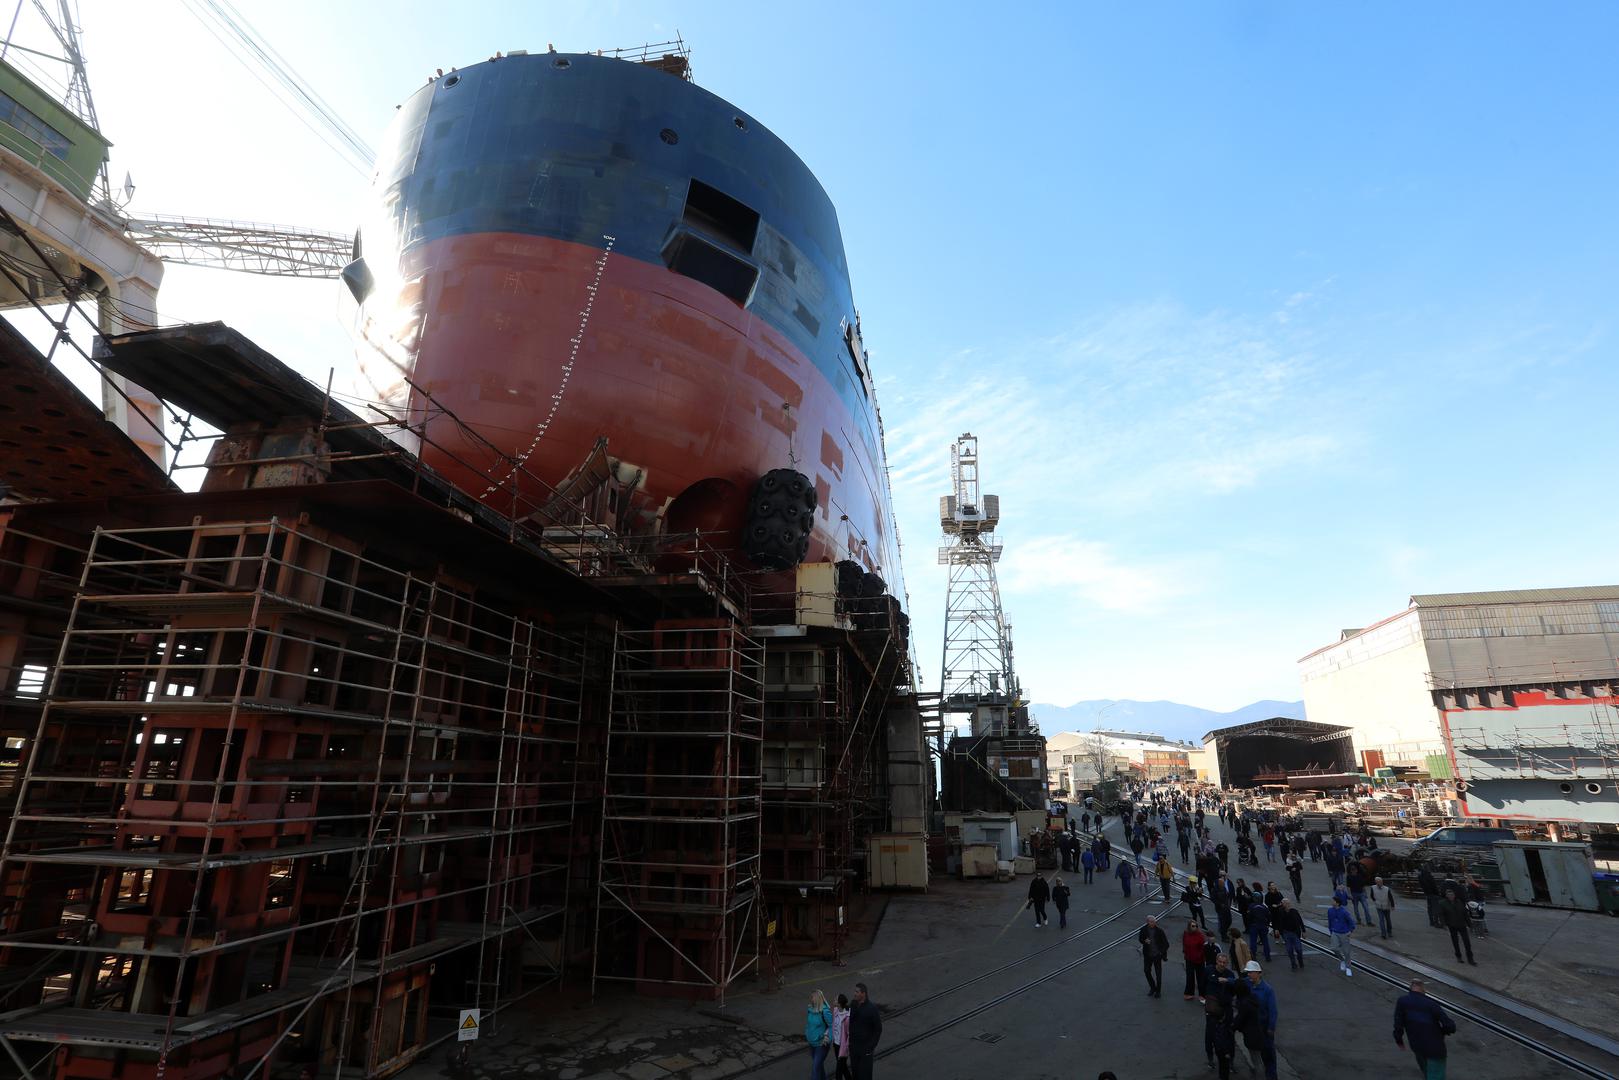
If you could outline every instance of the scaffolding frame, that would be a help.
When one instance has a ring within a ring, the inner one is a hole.
[[[604,980],[634,982],[643,993],[723,998],[731,984],[758,963],[761,828],[762,646],[728,618],[660,620],[649,630],[615,629],[611,699],[603,768],[592,994]]]
[[[819,590],[801,579],[794,593],[756,592],[754,609],[778,618],[811,620],[753,628],[765,643],[763,783],[762,787],[764,922],[777,925],[773,943],[781,954],[840,959],[854,886],[863,877],[867,838],[888,829],[885,708],[895,697],[910,694],[914,675],[908,643],[908,621],[892,596]]]
[[[25,975],[5,992],[35,1000],[0,1017],[0,1040],[48,1039],[65,1047],[57,1076],[94,1075],[93,1050],[77,1072],[79,1049],[117,1047],[161,1073],[211,1075],[222,1055],[268,1058],[307,1011],[323,1006],[314,1052],[365,1077],[391,1072],[455,1033],[452,1020],[429,1023],[427,985],[464,980],[440,996],[496,1016],[514,1001],[561,978],[565,963],[583,644],[508,597],[482,593],[438,567],[425,574],[368,557],[362,545],[319,526],[271,519],[95,531],[41,702],[0,855],[0,959]],[[0,569],[15,580],[39,552],[15,559],[23,538],[11,530]],[[509,970],[526,940],[546,952],[548,937],[558,944],[527,973]]]

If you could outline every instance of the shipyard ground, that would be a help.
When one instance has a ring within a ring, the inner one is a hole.
[[[869,948],[853,954],[845,968],[817,962],[787,968],[783,990],[765,993],[746,983],[720,1007],[622,997],[553,1003],[521,1018],[521,1027],[477,1044],[472,1075],[497,1080],[574,1080],[804,1076],[807,1053],[799,1036],[808,992],[818,987],[834,995],[863,980],[886,1013],[878,1075],[929,1078],[1087,1078],[1109,1068],[1122,1079],[1212,1076],[1202,1057],[1202,1009],[1180,997],[1183,969],[1178,959],[1179,906],[1169,912],[1172,949],[1162,999],[1148,998],[1132,936],[1146,914],[1165,910],[1137,894],[1126,904],[1112,877],[1087,886],[1066,874],[1075,891],[1069,930],[1035,929],[1022,904],[1027,878],[1006,885],[937,881],[927,894],[895,895]],[[1374,927],[1361,930],[1357,960],[1404,979],[1421,963],[1436,996],[1464,1004],[1589,1064],[1597,1075],[1619,1075],[1619,1046],[1603,1049],[1515,1014],[1508,1006],[1517,1001],[1578,1024],[1602,1043],[1619,1000],[1619,920],[1596,915],[1491,905],[1492,934],[1476,944],[1479,967],[1453,964],[1446,934],[1428,927],[1423,909],[1414,901],[1398,910],[1394,941],[1378,942]],[[1392,1008],[1400,991],[1363,971],[1346,979],[1328,956],[1312,952],[1302,973],[1289,971],[1279,947],[1266,973],[1279,998],[1279,1076],[1306,1078],[1415,1073],[1414,1059],[1391,1039]],[[1450,1043],[1451,1074],[1474,1080],[1548,1078],[1578,1074],[1525,1047],[1464,1021]],[[1314,922],[1325,899],[1325,872],[1317,865],[1306,867],[1304,902]],[[414,1080],[443,1074],[442,1058],[405,1073]]]

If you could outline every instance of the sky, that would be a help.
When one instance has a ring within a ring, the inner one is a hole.
[[[1619,69],[1612,61],[1619,6],[1604,3],[1092,4],[436,3],[240,3],[255,28],[371,143],[426,74],[514,48],[584,50],[685,36],[697,81],[771,127],[812,167],[836,204],[883,412],[923,683],[937,686],[943,605],[937,514],[956,434],[979,435],[984,490],[1002,496],[1002,586],[1023,684],[1034,700],[1169,699],[1226,711],[1260,698],[1298,698],[1297,659],[1340,633],[1399,611],[1412,593],[1615,583],[1610,403],[1619,399],[1614,303],[1619,277]],[[351,229],[366,199],[365,179],[284,106],[177,1],[83,0],[83,45],[115,180],[136,183],[131,209]],[[317,381],[354,368],[340,287],[170,266],[159,301],[166,318],[228,321]]]

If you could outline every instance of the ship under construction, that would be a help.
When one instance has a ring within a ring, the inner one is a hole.
[[[358,300],[379,401],[361,413],[223,324],[134,329],[129,307],[82,307],[115,272],[63,266],[69,246],[0,184],[6,303],[39,310],[52,298],[101,330],[91,360],[134,413],[168,412],[171,463],[204,423],[216,432],[199,490],[187,491],[9,324],[0,332],[0,639],[0,1050],[21,1076],[71,1080],[392,1074],[453,1039],[470,1009],[486,1034],[537,995],[577,988],[716,999],[786,956],[837,957],[852,908],[873,885],[927,886],[926,824],[933,797],[875,400],[831,203],[804,165],[759,123],[695,85],[679,50],[631,61],[592,55],[505,56],[430,82],[404,107],[377,193],[382,224],[363,236],[344,280]],[[72,117],[30,98],[39,126],[72,129]]]

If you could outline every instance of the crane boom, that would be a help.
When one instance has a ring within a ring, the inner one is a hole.
[[[336,279],[345,265],[352,260],[354,242],[352,236],[302,227],[171,215],[152,215],[128,220],[128,232],[135,241],[167,261],[273,276]]]

